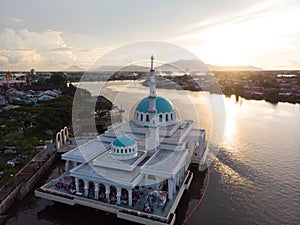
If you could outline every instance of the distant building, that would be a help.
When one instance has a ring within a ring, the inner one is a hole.
[[[5,96],[1,95],[0,96],[0,106],[5,106],[9,103],[8,102]]]
[[[0,86],[5,86],[10,87],[21,86],[25,84],[26,84],[26,75],[24,74],[18,73],[20,74],[12,74],[11,72],[7,72],[5,75],[3,74],[0,75]]]
[[[10,88],[12,89],[7,90],[6,92],[6,96],[9,102],[11,103],[16,100],[20,100],[25,96],[24,92],[16,90],[17,89]]]
[[[45,94],[43,94],[36,99],[39,101],[44,101],[54,99],[55,97]]]
[[[17,87],[15,88],[21,91],[30,91],[28,90],[35,91],[45,91],[50,90],[55,91],[64,89],[65,86],[63,85],[40,85],[32,86],[26,85],[28,86],[23,86]]]

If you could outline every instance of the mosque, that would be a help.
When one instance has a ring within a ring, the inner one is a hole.
[[[202,129],[195,129],[195,120],[178,118],[173,105],[169,100],[156,94],[156,85],[154,65],[154,59],[152,55],[150,74],[149,95],[141,100],[136,107],[133,119],[127,122],[120,122],[112,124],[107,131],[94,139],[71,150],[61,156],[65,163],[65,173],[60,177],[44,185],[35,191],[36,196],[71,205],[82,205],[116,214],[120,218],[143,224],[174,224],[176,218],[175,211],[184,191],[188,189],[194,174],[188,170],[190,164],[203,162],[204,157],[207,153],[208,149],[205,142],[206,132]]]

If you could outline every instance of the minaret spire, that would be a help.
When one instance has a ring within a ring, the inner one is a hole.
[[[153,67],[154,56],[152,54],[151,59],[151,70],[154,70]]]
[[[151,58],[151,62],[150,77],[149,88],[150,86],[149,100],[149,107],[148,111],[152,113],[156,113],[156,85],[155,76],[155,72],[153,64],[154,60],[154,56],[152,54]]]

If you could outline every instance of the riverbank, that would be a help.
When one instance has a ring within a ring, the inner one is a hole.
[[[13,205],[16,200],[22,200],[25,196],[34,186],[44,174],[54,163],[58,159],[56,151],[44,151],[39,153],[34,159],[34,161],[31,161],[26,165],[15,175],[16,177],[17,183],[14,187],[6,185],[6,186],[2,188],[0,198],[0,216],[4,216],[8,209]]]
[[[220,72],[217,72],[216,76],[206,75],[198,76],[194,75],[172,76],[162,76],[157,78],[157,88],[196,91],[207,91],[211,93],[223,94],[227,96],[234,95],[250,100],[264,100],[271,103],[286,102],[294,104],[296,103],[300,103],[300,75],[295,75],[291,77],[287,76],[283,76],[277,77],[275,72],[266,75],[265,73],[250,74],[252,75],[242,73],[234,76],[231,74],[224,74]],[[144,86],[148,86],[149,81],[147,78],[142,84]]]
[[[37,183],[45,174],[50,168],[50,167],[54,165],[60,155],[57,151],[55,147],[55,143],[50,143],[52,144],[48,144],[46,148],[42,150],[30,161],[15,175],[16,182],[15,186],[11,186],[7,185],[2,188],[0,194],[0,215],[3,219],[6,215],[5,214],[14,203],[18,200],[22,200],[34,187]],[[70,149],[70,147],[75,147],[68,141],[62,148]]]

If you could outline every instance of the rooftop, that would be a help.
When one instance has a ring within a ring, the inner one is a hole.
[[[73,176],[76,174],[76,177],[81,176],[85,178],[88,177],[93,177],[96,179],[104,179],[109,181],[113,183],[116,183],[126,185],[132,185],[132,183],[136,183],[135,185],[139,182],[137,181],[139,180],[135,181],[137,177],[140,173],[139,174],[139,169],[138,167],[136,168],[132,171],[119,170],[112,168],[99,167],[91,165],[90,163],[85,163],[75,168],[70,171],[70,175]]]
[[[127,147],[132,146],[136,144],[136,141],[134,140],[130,137],[126,135],[123,135],[119,137],[113,141],[113,145],[119,147]]]
[[[167,99],[163,97],[157,96],[156,99],[156,105],[157,113],[161,113],[172,112],[174,111],[174,108],[171,102]],[[146,97],[141,100],[136,109],[136,111],[143,112],[145,113],[148,112],[149,106],[149,99],[150,98]]]
[[[181,165],[181,161],[186,159],[187,151],[175,151],[165,150],[161,149],[157,154],[153,155],[147,163],[143,166],[142,167],[143,170],[148,170],[155,171],[159,172],[162,176],[167,176],[165,177],[171,176],[174,172],[178,170],[178,165]]]

